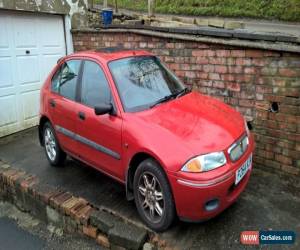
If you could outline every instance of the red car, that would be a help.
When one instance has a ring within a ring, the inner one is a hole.
[[[125,185],[128,200],[135,200],[137,209],[143,221],[153,230],[162,231],[169,227],[176,216],[185,221],[203,221],[215,216],[235,201],[244,189],[249,179],[252,166],[252,153],[254,149],[254,140],[242,115],[232,108],[213,98],[189,90],[180,81],[159,59],[146,51],[120,50],[113,48],[76,53],[60,60],[48,77],[41,91],[39,135],[41,144],[45,147],[46,155],[52,166],[61,165],[68,154],[117,180]]]

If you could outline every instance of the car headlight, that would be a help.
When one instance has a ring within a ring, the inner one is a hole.
[[[226,158],[223,152],[213,152],[215,153],[211,153],[195,157],[189,161],[182,167],[181,171],[188,172],[192,172],[196,173],[209,171],[217,168],[222,166],[226,164]]]

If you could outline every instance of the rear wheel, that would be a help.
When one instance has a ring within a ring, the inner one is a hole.
[[[152,159],[148,159],[140,163],[135,173],[134,180],[134,194],[136,206],[139,213],[141,217],[148,227],[156,231],[163,231],[167,229],[172,223],[175,217],[175,209],[172,195],[171,190],[164,172],[163,171],[157,162]]]
[[[56,138],[54,130],[52,126],[49,122],[46,122],[43,129],[43,139],[45,151],[48,160],[52,166],[57,166],[62,165],[65,159],[66,159],[66,155],[59,146],[57,138]]]

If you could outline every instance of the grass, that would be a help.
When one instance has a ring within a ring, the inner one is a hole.
[[[186,15],[205,16],[235,17],[244,17],[255,18],[270,19],[288,21],[300,21],[300,0],[156,0],[156,7],[155,9],[157,13],[178,14]],[[147,0],[118,0],[119,8],[141,11],[147,11]],[[109,5],[113,5],[115,0],[108,0]],[[101,3],[101,0],[95,0]]]

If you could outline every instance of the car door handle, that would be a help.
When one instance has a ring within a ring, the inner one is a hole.
[[[81,120],[85,120],[85,113],[80,111],[78,114],[78,116]]]
[[[49,104],[50,102],[50,106],[54,108],[56,106],[56,102],[52,99],[50,99]]]

